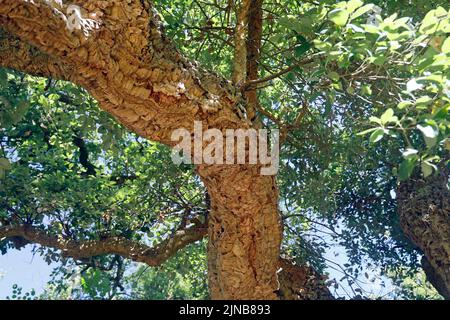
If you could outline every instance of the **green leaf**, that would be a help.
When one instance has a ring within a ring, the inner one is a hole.
[[[426,138],[435,138],[438,136],[439,132],[438,128],[432,125],[417,125],[417,129],[419,129],[423,134]]]
[[[367,33],[375,34],[379,34],[380,32],[380,31],[379,27],[369,24],[365,24],[367,25],[364,25],[364,28]]]
[[[302,57],[312,46],[311,43],[304,41],[302,44],[295,47],[295,56],[298,58]]]
[[[434,124],[426,124],[424,125],[418,125],[416,126],[422,133],[424,137],[425,142],[428,148],[435,146],[437,142],[437,138],[439,134],[439,128]]]
[[[204,224],[206,219],[205,218],[204,216],[200,215],[198,215],[197,218],[202,224]]]
[[[337,81],[341,78],[340,77],[338,73],[334,71],[332,71],[328,73],[329,78],[334,81],[336,82]]]
[[[433,172],[433,167],[432,165],[425,161],[421,163],[421,169],[424,176],[425,177],[426,177],[430,176]]]
[[[8,84],[7,79],[7,74],[5,70],[6,69],[1,68],[0,71],[0,88],[5,87],[7,87]]]
[[[372,117],[369,117],[369,121],[372,122],[376,123],[380,125],[382,124],[381,119],[374,116],[370,116]]]
[[[403,101],[401,102],[396,106],[400,109],[404,109],[412,105],[413,103],[409,101]]]
[[[329,19],[337,25],[340,26],[345,26],[346,24],[349,19],[349,12],[346,10],[341,8],[337,8],[329,12]]]
[[[293,16],[285,16],[287,17],[282,17],[278,20],[279,24],[289,29],[296,31],[298,33],[302,33],[300,32],[304,31],[301,24],[297,18]]]
[[[369,139],[370,143],[375,143],[381,140],[383,137],[385,133],[385,129],[381,128],[376,129],[371,135]]]
[[[443,18],[447,15],[447,11],[443,8],[442,7],[438,7],[438,8],[427,13],[423,20],[419,29],[420,32],[426,34],[432,34],[436,32],[439,26],[442,19]]]
[[[382,125],[384,125],[390,122],[394,122],[397,121],[397,117],[394,116],[394,112],[392,108],[388,108],[380,118]]]
[[[313,41],[314,47],[320,50],[325,51],[326,51],[332,48],[332,45],[330,43],[321,41],[316,39],[316,40]]]
[[[435,11],[436,11],[435,15],[437,16],[435,17],[441,18],[447,16],[447,10],[441,6],[438,6]]]
[[[369,58],[368,61],[372,63],[377,66],[381,66],[384,65],[387,59],[384,55],[380,54],[378,54],[374,56]]]
[[[4,170],[11,170],[11,165],[10,161],[6,158],[0,158],[0,168]]]
[[[421,33],[430,34],[434,33],[436,30],[437,22],[435,16],[435,10],[430,10],[432,11],[428,12],[422,21],[422,23],[419,29],[419,30]]]
[[[441,120],[446,120],[448,118],[450,109],[450,105],[448,106],[446,106],[438,110],[433,117],[434,119]]]
[[[366,84],[367,85],[363,85],[361,88],[361,93],[365,95],[372,95],[372,91],[371,86]]]
[[[416,100],[416,104],[419,105],[426,105],[430,104],[433,100],[428,96],[423,96],[421,97]]]
[[[443,44],[442,45],[442,49],[441,47],[442,52],[448,54],[446,53],[450,53],[450,37],[447,37]]]
[[[371,10],[372,10],[375,5],[373,4],[367,4],[357,9],[351,16],[351,20],[355,19],[363,15]]]
[[[445,33],[450,33],[450,19],[445,20],[445,19],[441,21],[441,23],[439,27],[439,31],[441,31]]]
[[[398,171],[398,176],[401,181],[404,181],[408,179],[411,175],[413,171],[415,165],[418,159],[418,156],[407,159],[405,159],[400,165]]]
[[[358,133],[357,134],[358,136],[362,136],[374,131],[380,128],[372,128]]]
[[[347,6],[346,4],[347,9],[350,13],[354,12],[357,8],[361,7],[364,3],[363,1],[359,0],[350,0],[349,2],[348,0]]]
[[[346,91],[347,91],[348,94],[353,95],[355,93],[355,89],[353,87],[349,86]]]
[[[416,155],[417,155],[418,151],[418,150],[410,148],[406,149],[402,154],[402,156],[406,159],[410,158]]]

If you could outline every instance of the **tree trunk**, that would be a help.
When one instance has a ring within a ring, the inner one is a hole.
[[[441,166],[438,176],[431,176],[427,178],[413,178],[400,184],[397,191],[398,201],[398,208],[401,226],[406,235],[423,253],[422,265],[428,279],[441,295],[447,299],[450,299],[450,192],[448,188],[449,169],[445,166]]]
[[[274,177],[260,175],[258,166],[226,166],[199,167],[199,173],[206,185],[211,196],[211,213],[209,219],[209,240],[208,251],[209,281],[212,298],[229,299],[272,299],[276,297],[275,292],[278,288],[276,273],[278,265],[281,236],[281,231],[278,210],[278,191]]]

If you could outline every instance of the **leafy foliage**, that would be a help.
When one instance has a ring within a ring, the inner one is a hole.
[[[14,284],[12,288],[12,292],[11,296],[7,296],[6,299],[9,300],[33,300],[37,299],[35,290],[32,290],[29,292],[22,293],[23,289],[21,287],[16,284]]]

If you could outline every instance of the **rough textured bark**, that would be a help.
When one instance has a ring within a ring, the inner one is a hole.
[[[171,237],[154,247],[150,247],[121,237],[112,237],[99,240],[91,240],[79,241],[64,239],[63,237],[50,235],[42,230],[34,228],[28,225],[21,225],[17,226],[10,226],[0,227],[0,239],[7,238],[18,238],[47,247],[61,250],[64,255],[76,259],[80,259],[109,254],[115,254],[132,260],[138,262],[143,262],[150,266],[157,266],[163,263],[172,256],[180,249],[203,238],[205,233],[206,226],[200,225],[196,225],[188,229],[179,230]]]
[[[291,261],[284,259],[279,260],[280,265],[279,280],[280,284],[279,297],[283,300],[333,300],[334,298],[325,283],[326,278],[317,273],[313,268],[306,266],[300,266],[296,265]]]
[[[261,48],[263,29],[263,17],[262,0],[253,0],[249,12],[249,21],[247,45],[247,82],[257,80],[258,78],[259,64],[261,56]],[[256,87],[245,88],[245,93],[247,100],[247,116],[252,123],[255,123],[256,119],[256,112],[259,108],[259,102]]]
[[[152,266],[159,266],[175,254],[178,250],[205,237],[208,233],[206,225],[198,222],[186,229],[180,229],[175,234],[156,246],[150,247],[138,242],[119,237],[111,237],[99,240],[92,240],[76,241],[72,239],[66,239],[60,235],[51,235],[43,230],[35,228],[29,225],[12,225],[0,227],[0,240],[7,239],[18,245],[18,249],[30,243],[38,244],[50,248],[61,250],[63,255],[78,260],[88,259],[96,256],[113,254]],[[325,278],[316,272],[311,267],[295,265],[292,261],[281,258],[278,263],[279,267],[278,273],[279,289],[277,293],[279,298],[285,300],[325,300],[334,299],[324,282]]]
[[[234,61],[232,79],[234,84],[241,85],[244,83],[246,78],[247,52],[246,42],[249,18],[249,11],[253,1],[251,0],[242,0],[240,5],[237,9],[237,21],[235,29],[235,37],[234,41],[235,47]]]
[[[427,279],[433,286],[438,292],[440,294],[447,300],[450,300],[450,291],[448,287],[448,282],[446,282],[444,278],[441,276],[442,272],[439,272],[439,269],[435,268],[428,260],[424,255],[421,260],[421,265],[426,275]]]
[[[278,288],[276,274],[281,238],[281,231],[277,206],[278,198],[278,192],[274,177],[260,176],[258,166],[241,166],[216,166],[206,167],[200,166],[199,171],[211,196],[211,209],[209,231],[209,270],[210,288],[212,296],[227,299],[269,299],[277,297],[275,292]]]
[[[148,139],[172,145],[171,136],[173,130],[182,127],[193,130],[194,120],[202,121],[204,128],[231,129],[249,127],[249,123],[238,111],[237,104],[242,103],[240,95],[228,81],[202,69],[182,56],[164,36],[159,27],[158,19],[146,2],[137,1],[71,1],[83,9],[83,17],[96,20],[96,26],[89,30],[68,30],[64,20],[67,3],[62,6],[53,1],[2,0],[0,8],[0,24],[3,29],[1,56],[1,65],[34,74],[50,76],[71,81],[86,88],[98,101],[101,107],[111,114],[132,131]],[[198,171],[211,194],[210,239],[209,252],[210,278],[212,298],[241,299],[276,298],[275,292],[278,288],[276,273],[281,237],[277,204],[277,189],[273,178],[260,176],[258,166],[243,166],[230,167],[220,166],[199,166]]]
[[[22,41],[17,37],[9,33],[2,29],[2,25],[0,23],[0,66],[13,67],[18,70],[37,76],[50,77],[63,80],[68,80],[67,78],[72,72],[69,66],[63,64],[56,59],[42,52],[37,48]]]
[[[241,127],[246,124],[234,107],[239,99],[230,83],[226,80],[203,70],[183,57],[164,36],[160,31],[157,17],[139,1],[76,1],[72,2],[86,9],[87,14],[98,16],[100,26],[87,37],[80,31],[69,32],[64,21],[46,1],[12,1],[3,0],[0,9],[0,25],[7,31],[31,46],[19,45],[24,55],[31,58],[24,62],[20,59],[22,55],[17,53],[17,44],[13,53],[6,48],[12,43],[4,43],[2,65],[32,73],[34,69],[23,67],[37,62],[42,64],[33,67],[39,75],[49,74],[56,78],[66,79],[87,88],[105,110],[112,114],[133,131],[147,138],[172,145],[170,137],[173,130],[182,126],[192,130],[194,120],[203,121],[205,127]],[[46,57],[52,58],[36,61],[33,57]],[[51,70],[54,65],[62,66],[56,70]]]
[[[431,176],[427,178],[413,178],[408,181],[401,183],[397,191],[400,220],[403,231],[424,254],[422,265],[428,279],[443,297],[450,300],[450,192],[448,188],[448,179],[450,171],[448,167],[442,166],[438,176]]]

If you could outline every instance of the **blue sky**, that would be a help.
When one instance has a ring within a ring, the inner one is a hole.
[[[42,293],[48,280],[50,279],[50,274],[53,268],[54,267],[48,265],[39,255],[33,255],[32,250],[33,245],[29,245],[20,251],[14,250],[9,250],[6,255],[0,255],[0,299],[5,299],[7,295],[11,295],[13,285],[16,284],[23,288],[22,294],[35,288],[37,294]]]
[[[0,299],[4,299],[11,294],[13,285],[16,284],[23,288],[22,293],[28,292],[33,288],[38,295],[43,292],[46,284],[50,279],[50,274],[55,265],[49,265],[38,255],[33,255],[32,250],[33,246],[29,245],[20,251],[14,250],[10,250],[6,255],[0,256]],[[376,295],[382,295],[387,293],[393,289],[392,285],[389,280],[384,277],[379,278],[375,283],[370,283],[361,275],[360,280],[364,289]],[[339,270],[328,268],[330,279],[334,278],[339,282],[340,286],[336,293],[341,296],[346,296],[346,292],[352,292],[346,281],[339,281],[343,275]],[[336,247],[325,254],[327,259],[331,259],[340,264],[346,263],[347,257],[342,247]],[[376,274],[376,270],[367,270],[370,275],[378,278]],[[384,289],[380,284],[381,279],[388,283]],[[339,251],[339,259],[333,254]]]

